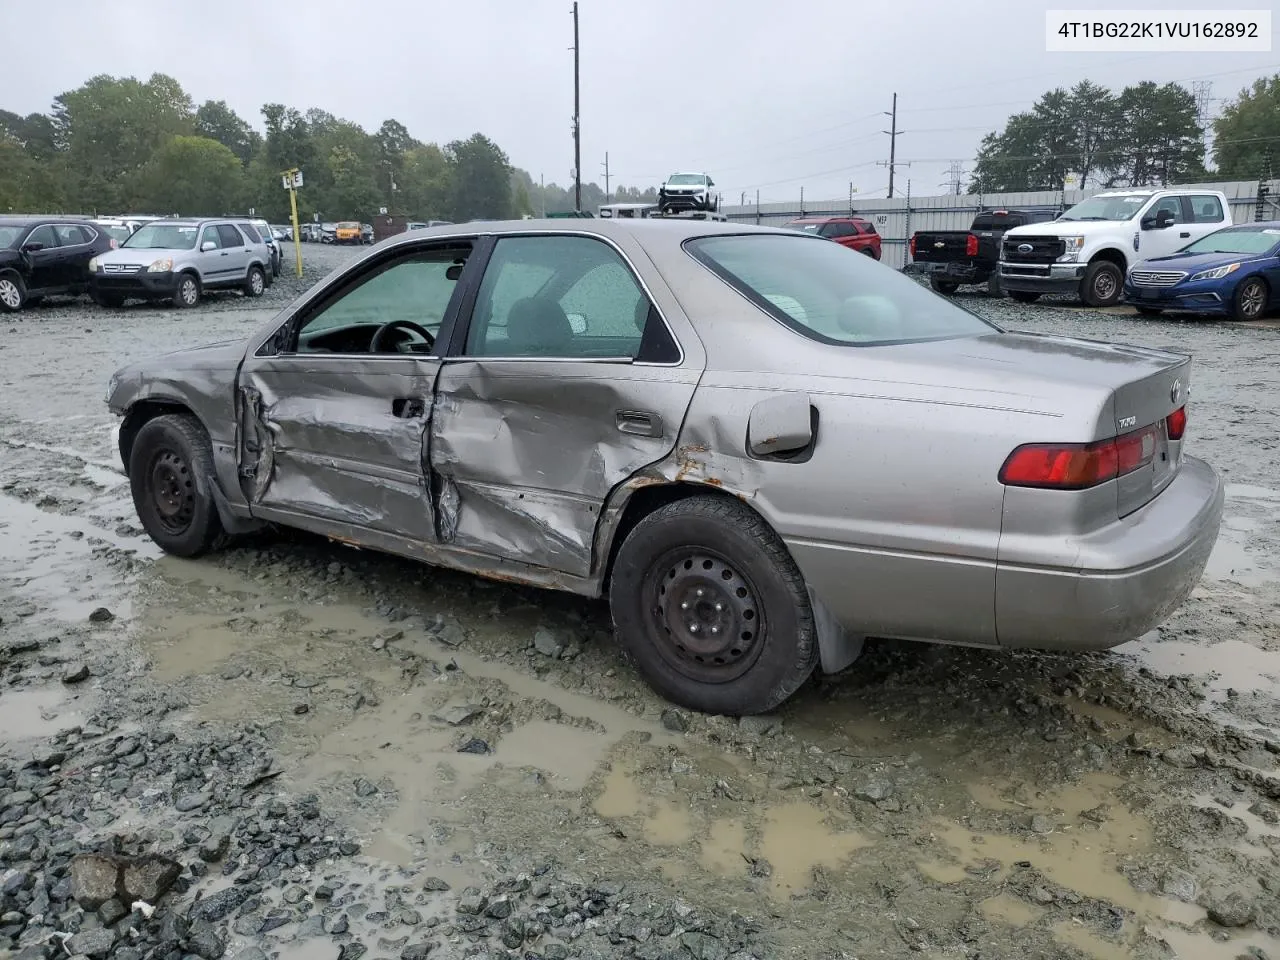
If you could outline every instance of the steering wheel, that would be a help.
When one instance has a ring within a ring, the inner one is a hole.
[[[395,319],[381,325],[373,335],[370,346],[370,353],[377,353],[382,352],[381,348],[383,339],[393,330],[400,329],[408,330],[421,336],[426,342],[428,349],[434,349],[434,336],[422,326],[412,321],[403,319]]]

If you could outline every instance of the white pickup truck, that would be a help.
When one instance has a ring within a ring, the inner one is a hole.
[[[1135,262],[1173,253],[1212,232],[1232,224],[1229,203],[1222,192],[1191,189],[1138,188],[1101,192],[1070,208],[1054,221],[1016,227],[1005,232],[1002,241],[999,268],[1001,288],[1015,299],[1030,303],[1044,294],[1076,294],[1089,306],[1111,306],[1120,300],[1126,271]]]

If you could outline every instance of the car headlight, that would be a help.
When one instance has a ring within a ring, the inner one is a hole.
[[[172,258],[161,258],[151,263],[147,268],[147,272],[171,272],[173,267],[173,262]]]
[[[88,268],[89,272],[96,272],[98,268],[99,264],[98,258],[95,255],[88,263]]]
[[[1212,280],[1221,279],[1236,271],[1240,268],[1241,264],[1238,262],[1224,266],[1201,271],[1193,275],[1189,281],[1206,280]]]
[[[1070,236],[1062,238],[1064,245],[1064,253],[1057,258],[1057,262],[1073,262],[1077,260],[1080,252],[1083,248],[1085,239],[1083,236]]]

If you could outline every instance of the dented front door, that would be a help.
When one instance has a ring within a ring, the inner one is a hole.
[[[247,434],[268,458],[248,479],[250,504],[255,515],[294,520],[309,517],[351,526],[354,530],[334,529],[341,536],[357,536],[359,527],[421,541],[435,539],[433,514],[424,476],[424,446],[438,361],[396,357],[340,358],[293,356],[259,359],[246,364],[241,379]]]
[[[304,304],[272,340],[246,359],[240,376],[241,485],[254,515],[360,541],[363,536],[380,546],[435,543],[435,522],[427,474],[427,452],[434,386],[440,367],[434,340],[445,337],[460,298],[460,279],[472,242],[453,240],[415,245],[374,258],[311,303]]]
[[[439,376],[429,449],[437,487],[438,527],[443,544],[470,552],[522,562],[584,577],[591,571],[594,535],[604,501],[614,487],[642,468],[665,458],[672,450],[700,372],[684,366],[679,347],[635,272],[616,248],[596,238],[557,234],[498,238],[480,284],[460,357],[447,361]]]

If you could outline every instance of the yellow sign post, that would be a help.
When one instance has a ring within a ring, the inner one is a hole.
[[[294,168],[282,173],[282,184],[290,193],[293,236],[293,242],[295,249],[297,277],[301,278],[303,271],[301,248],[301,237],[296,195],[297,189],[303,186],[303,175],[300,169]]]

